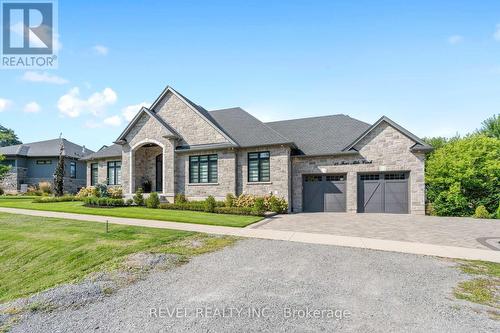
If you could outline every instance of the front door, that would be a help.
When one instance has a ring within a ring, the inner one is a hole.
[[[162,192],[162,182],[163,178],[162,173],[163,165],[162,161],[163,157],[163,155],[161,154],[156,157],[156,184],[155,188],[156,192]]]

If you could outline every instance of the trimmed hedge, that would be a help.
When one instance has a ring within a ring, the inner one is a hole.
[[[191,201],[193,202],[172,203],[164,203],[160,204],[160,208],[162,209],[183,210],[200,211],[204,211],[205,209],[205,205],[204,201]]]
[[[159,205],[161,209],[181,210],[198,211],[206,211],[205,201],[194,201],[196,202],[176,203],[163,203]],[[264,216],[262,212],[256,212],[253,208],[245,207],[227,207],[218,205],[214,208],[213,213],[224,214],[243,215]]]
[[[32,201],[35,203],[45,203],[64,202],[79,201],[80,199],[72,195],[63,195],[65,196],[57,197],[47,196],[36,198]]]
[[[87,197],[83,199],[83,200],[86,206],[95,207],[119,207],[126,206],[125,201],[122,199],[113,198],[105,197]]]
[[[224,214],[243,215],[264,216],[264,213],[255,211],[253,208],[245,207],[216,207],[214,210],[215,213]]]

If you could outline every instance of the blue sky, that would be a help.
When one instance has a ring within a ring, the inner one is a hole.
[[[0,70],[0,124],[14,129],[24,142],[55,138],[62,132],[67,139],[95,149],[116,139],[140,104],[153,102],[166,85],[170,85],[193,101],[209,109],[240,106],[264,121],[342,113],[371,123],[384,114],[420,136],[464,134],[480,126],[482,120],[500,111],[500,1],[490,1],[270,1],[75,1],[59,0],[59,32],[61,45],[58,70],[42,71]]]

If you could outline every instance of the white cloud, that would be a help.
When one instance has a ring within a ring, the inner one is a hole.
[[[496,27],[496,29],[493,35],[493,37],[496,41],[500,41],[500,24],[497,24]]]
[[[60,85],[68,83],[68,80],[65,79],[61,77],[44,72],[41,73],[32,71],[26,71],[22,77],[22,80],[32,82],[41,82]]]
[[[126,121],[130,121],[134,118],[137,113],[142,107],[146,107],[150,105],[150,103],[144,102],[138,104],[126,106],[127,107],[122,108],[121,112]]]
[[[119,115],[115,115],[115,116],[108,117],[104,119],[103,124],[115,127],[120,126],[122,123],[122,119]]]
[[[460,35],[453,35],[448,38],[448,43],[452,45],[455,45],[463,42],[464,41],[464,37]]]
[[[12,102],[10,100],[2,98],[0,98],[0,112],[7,110],[12,104]]]
[[[37,113],[41,111],[41,108],[39,104],[33,101],[25,105],[24,110],[24,112],[31,113]]]
[[[109,50],[109,48],[105,46],[101,45],[96,45],[91,49],[93,49],[95,53],[99,55],[106,56],[108,54]]]
[[[82,113],[89,113],[98,116],[104,113],[106,107],[114,104],[117,99],[116,93],[110,88],[106,88],[101,92],[95,92],[87,99],[80,99],[80,92],[78,87],[74,87],[66,94],[60,97],[58,101],[57,106],[61,114],[73,118],[79,117]]]

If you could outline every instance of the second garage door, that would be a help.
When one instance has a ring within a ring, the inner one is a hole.
[[[346,212],[346,192],[345,175],[307,175],[303,177],[303,207],[305,212]]]
[[[400,172],[395,173],[369,174],[358,175],[358,212],[373,213],[408,213],[408,173]]]

